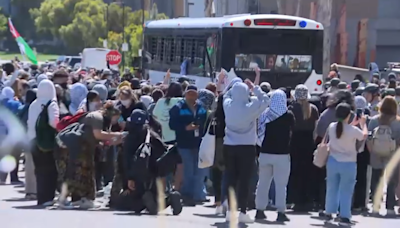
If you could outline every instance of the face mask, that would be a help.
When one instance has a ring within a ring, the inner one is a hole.
[[[121,100],[121,104],[127,107],[128,106],[131,104],[131,100]]]

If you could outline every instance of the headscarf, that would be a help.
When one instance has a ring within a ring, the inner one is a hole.
[[[364,97],[359,95],[360,96],[355,96],[354,103],[355,101],[355,107],[358,109],[363,109],[363,110],[367,108],[368,108],[368,103]]]
[[[106,86],[102,84],[96,84],[92,89],[97,92],[99,93],[100,98],[103,102],[107,100],[108,94],[108,90]]]
[[[13,99],[15,95],[15,94],[14,90],[10,87],[4,87],[2,91],[1,92],[1,98],[2,100],[6,100]]]
[[[266,124],[273,121],[277,119],[283,115],[287,112],[287,97],[285,92],[279,89],[277,89],[271,93],[270,107],[265,110],[260,116],[258,120],[258,130],[257,128],[258,136],[257,145],[261,146],[262,141],[263,142],[265,135]]]
[[[76,83],[74,84],[73,84],[70,90],[71,103],[69,106],[69,110],[73,115],[77,112],[82,101],[86,98],[88,91],[87,87],[81,83]]]
[[[211,108],[215,100],[215,94],[210,91],[206,89],[200,89],[198,92],[198,99],[203,105],[206,110],[211,110]]]
[[[37,90],[35,89],[31,89],[27,91],[26,96],[25,103],[26,105],[30,105],[37,97],[36,92],[37,94]]]
[[[233,85],[239,82],[243,82],[243,80],[241,78],[237,77],[235,78],[233,78],[228,84],[225,88],[223,92],[224,93],[225,93],[230,89],[234,86]]]
[[[153,98],[151,96],[147,95],[143,95],[140,97],[140,101],[147,107],[145,108],[149,107],[150,104],[153,103]]]
[[[287,97],[285,92],[279,89],[277,90],[276,90],[272,93],[270,103],[270,107],[266,109],[260,118],[264,124],[271,122],[275,120],[280,117],[287,112]]]
[[[309,94],[308,88],[304,85],[302,84],[298,84],[300,85],[297,85],[295,89],[294,96],[295,100],[306,100],[310,97]]]
[[[42,74],[38,76],[36,80],[37,81],[37,85],[39,85],[41,81],[46,80],[44,79],[48,79],[48,77],[44,74]]]

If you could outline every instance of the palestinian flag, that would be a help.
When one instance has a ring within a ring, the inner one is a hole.
[[[20,35],[15,28],[12,23],[11,18],[9,18],[8,21],[10,31],[15,39],[19,47],[20,51],[22,55],[27,57],[33,64],[38,64],[37,59],[34,52],[33,51],[26,42]]]

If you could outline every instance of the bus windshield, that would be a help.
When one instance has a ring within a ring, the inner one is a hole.
[[[322,74],[323,48],[323,30],[317,30],[281,29],[265,29],[243,28],[227,28],[222,30],[221,67],[227,70],[233,68],[238,76],[253,80],[255,75],[254,71],[256,67],[260,68],[261,74],[261,81],[268,81],[274,88],[285,87],[294,87],[299,84],[305,84],[312,74]]]
[[[310,72],[314,69],[317,73],[322,71],[322,31],[312,30],[266,29],[242,29],[235,28],[231,29],[225,29],[222,33],[223,40],[222,51],[224,55],[229,57],[221,60],[222,66],[226,69],[234,68],[237,71],[254,71],[254,67],[259,67],[262,72],[297,73],[306,73]]]

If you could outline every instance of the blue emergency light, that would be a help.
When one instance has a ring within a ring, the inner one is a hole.
[[[299,25],[301,28],[305,28],[307,26],[307,22],[305,21],[301,21],[299,24]]]

